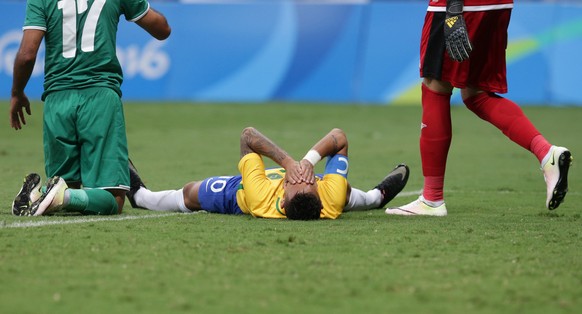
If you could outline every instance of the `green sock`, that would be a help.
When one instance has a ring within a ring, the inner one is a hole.
[[[87,207],[88,203],[88,195],[84,190],[80,189],[67,189],[65,193],[65,199],[63,209],[69,212],[81,212]]]
[[[67,211],[72,211],[79,212],[86,215],[112,215],[118,213],[118,205],[113,195],[106,190],[96,189],[89,189],[85,190],[81,189],[68,189],[69,194],[68,200],[63,209]]]

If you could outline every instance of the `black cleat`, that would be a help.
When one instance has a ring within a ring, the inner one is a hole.
[[[146,188],[145,184],[144,184],[131,160],[129,159],[130,186],[130,190],[126,193],[126,195],[133,209],[134,208],[142,208],[143,210],[143,207],[138,206],[135,201],[134,197],[136,193],[141,187]]]
[[[12,204],[12,214],[16,216],[27,216],[31,215],[31,206],[34,202],[40,198],[42,194],[41,187],[41,178],[39,174],[35,173],[30,173],[24,178],[22,187],[15,198]]]
[[[375,188],[380,190],[383,196],[382,200],[378,208],[382,208],[389,202],[399,193],[403,190],[408,180],[409,176],[409,169],[407,165],[403,164],[398,164]]]

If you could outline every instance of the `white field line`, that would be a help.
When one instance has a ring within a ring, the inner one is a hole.
[[[0,229],[5,228],[18,228],[41,227],[51,225],[59,225],[76,224],[97,222],[110,221],[139,220],[138,219],[162,218],[166,217],[179,215],[184,213],[168,213],[164,214],[159,214],[147,215],[133,216],[111,217],[97,217],[85,218],[66,220],[61,219],[55,220],[31,221],[23,222],[19,222],[8,224],[0,224]]]
[[[422,189],[420,190],[414,191],[402,192],[397,195],[396,194],[396,198],[399,197],[414,196],[412,195],[420,196],[423,190]]]
[[[98,222],[111,221],[117,221],[134,220],[145,219],[162,218],[179,215],[183,215],[185,213],[167,213],[163,214],[158,214],[134,216],[110,217],[95,217],[64,220],[62,219],[52,220],[34,221],[18,222],[7,224],[0,223],[0,229],[9,228],[27,228],[40,227],[52,225],[58,225],[77,224]],[[419,190],[417,191],[402,192],[395,197],[402,197],[415,195],[419,195],[423,190]],[[197,213],[196,211],[191,214]]]

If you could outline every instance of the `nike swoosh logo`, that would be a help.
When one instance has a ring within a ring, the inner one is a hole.
[[[552,153],[552,159],[550,163],[552,166],[555,165],[554,155]]]

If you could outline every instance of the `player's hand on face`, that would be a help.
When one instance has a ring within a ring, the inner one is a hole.
[[[12,96],[11,100],[10,113],[10,121],[11,127],[17,130],[21,129],[23,124],[26,125],[25,115],[24,117],[23,107],[27,114],[31,115],[30,103],[29,100],[25,94],[17,96]]]
[[[296,162],[290,163],[290,166],[285,169],[286,171],[286,181],[290,183],[290,184],[294,184],[302,182],[302,169],[299,162],[295,161]]]
[[[314,170],[314,166],[307,160],[304,159],[300,161],[300,163],[302,171],[302,181],[305,182],[309,184],[313,184],[315,183]]]

